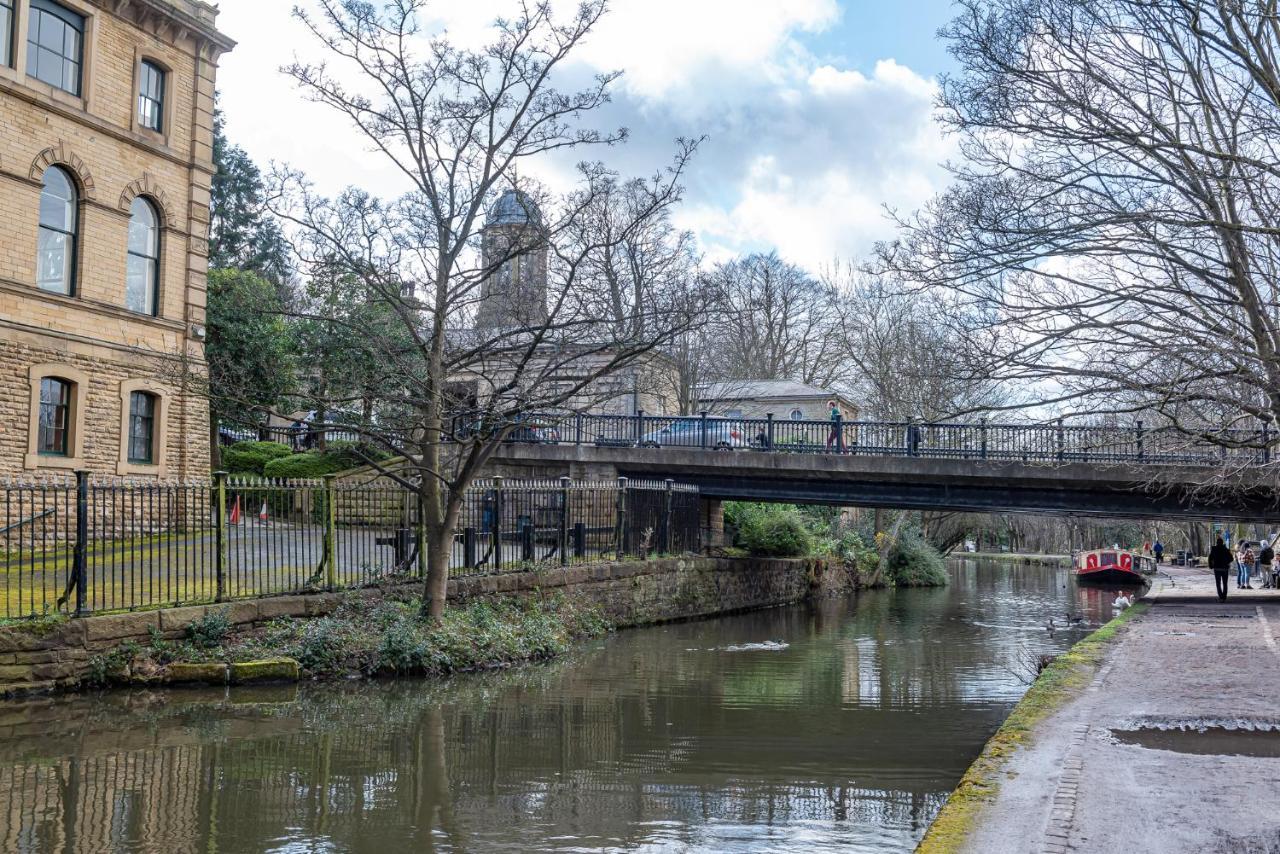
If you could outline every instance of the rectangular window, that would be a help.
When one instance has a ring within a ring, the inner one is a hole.
[[[41,378],[37,452],[41,454],[61,456],[67,456],[69,444],[69,430],[71,402],[71,382],[54,377]]]
[[[141,63],[140,70],[138,112],[138,121],[142,126],[158,132],[162,131],[165,81],[165,73],[158,65],[145,60]]]
[[[130,397],[128,459],[130,463],[150,464],[154,462],[154,442],[155,396],[144,392],[131,392]]]
[[[81,93],[81,71],[85,18],[51,0],[30,0],[27,43],[27,74],[78,97]]]
[[[13,62],[13,39],[14,7],[13,0],[0,0],[0,66],[10,67]]]

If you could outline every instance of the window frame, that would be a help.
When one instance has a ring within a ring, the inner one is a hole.
[[[26,32],[24,72],[27,78],[38,81],[54,90],[80,100],[86,100],[86,88],[87,46],[90,33],[90,16],[79,10],[56,0],[27,0],[26,13]],[[61,83],[55,83],[38,75],[40,51],[54,53],[53,49],[41,45],[38,32],[34,42],[31,35],[31,27],[42,21],[46,15],[58,19],[66,27],[77,33],[76,56],[72,58],[65,53],[65,29],[63,33],[63,52],[55,54],[62,60],[63,82],[65,82],[66,63],[75,65],[75,89],[69,89]],[[37,65],[33,71],[32,62]]]
[[[126,460],[130,465],[154,465],[156,456],[156,438],[155,423],[158,406],[158,396],[149,390],[131,390],[128,394],[129,409]],[[145,438],[145,455],[137,454],[137,441]],[[145,402],[149,410],[144,413],[139,411],[138,403]],[[141,424],[145,424],[145,435],[140,435],[137,428]]]
[[[55,163],[47,167],[42,174],[42,187],[37,208],[37,240],[35,285],[41,292],[75,298],[78,294],[78,258],[82,192],[74,173],[63,165]],[[64,263],[67,270],[65,291],[48,289],[40,285],[40,234],[46,230],[66,236],[68,241]],[[46,190],[43,177],[52,170],[57,170],[64,177],[71,189],[70,207],[72,224],[69,231],[55,226],[47,225],[43,222],[39,212],[42,207]]]
[[[119,423],[119,437],[116,474],[122,476],[141,475],[163,477],[168,473],[167,424],[171,391],[166,387],[147,379],[138,378],[122,381],[119,388],[120,414]],[[140,393],[150,396],[153,404],[150,442],[152,457],[151,462],[143,462],[132,456],[133,416],[132,407],[133,395]]]
[[[789,420],[794,421],[800,421],[804,420],[804,413],[802,409],[798,407],[795,407],[789,413]]]
[[[147,195],[139,194],[130,203],[129,225],[126,234],[126,242],[125,309],[136,314],[149,317],[160,317],[160,272],[163,234],[161,209],[156,201]],[[151,271],[150,280],[147,284],[149,298],[151,303],[150,310],[138,310],[129,305],[128,285],[129,267],[130,259],[135,257],[151,262]],[[154,255],[149,256],[135,252],[132,246],[131,234],[133,223],[133,207],[139,202],[143,203],[151,213],[154,235]]]
[[[37,429],[36,452],[43,456],[68,457],[72,448],[71,438],[72,428],[74,424],[72,411],[75,387],[73,382],[62,377],[53,375],[40,377],[39,410],[37,418]],[[46,400],[46,388],[56,390],[57,399],[51,402]],[[52,419],[46,419],[46,409],[52,409]],[[49,420],[53,424],[46,430]],[[60,441],[55,440],[60,432]],[[55,441],[46,441],[54,437]],[[51,430],[53,437],[48,435]]]
[[[7,10],[8,23],[7,28],[0,27],[0,68],[9,69],[15,68],[17,59],[16,37],[18,19],[17,0],[0,0],[0,9]]]
[[[166,134],[168,125],[166,113],[168,68],[149,56],[139,57],[138,70],[137,101],[135,105],[135,120],[139,128],[161,135]],[[154,98],[143,89],[148,71],[152,72],[157,82],[158,92]],[[144,100],[154,103],[155,125],[148,124],[144,117],[142,110]]]
[[[41,363],[29,367],[29,407],[27,452],[24,458],[24,469],[50,468],[71,469],[84,468],[85,415],[90,384],[86,373],[67,363]],[[66,454],[41,453],[40,430],[41,392],[43,379],[60,379],[70,385],[67,421]]]

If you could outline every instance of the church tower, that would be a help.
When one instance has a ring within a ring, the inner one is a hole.
[[[527,195],[517,190],[505,190],[488,212],[482,234],[482,261],[488,273],[481,284],[476,326],[483,330],[540,327],[547,322],[547,270],[548,256],[540,210]]]

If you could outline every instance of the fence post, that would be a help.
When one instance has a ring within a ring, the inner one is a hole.
[[[85,602],[87,591],[86,556],[88,533],[87,527],[88,501],[88,472],[78,469],[75,473],[76,481],[76,528],[73,558],[73,570],[76,589],[75,616],[79,617],[85,615]]]
[[[1144,435],[1143,422],[1139,419],[1136,424],[1137,457],[1140,462],[1144,459]]]
[[[464,527],[463,534],[464,556],[464,565],[466,569],[475,569],[476,565],[476,530],[473,526]]]
[[[535,530],[532,522],[525,522],[521,528],[521,557],[522,561],[527,563],[535,560]]]
[[[575,445],[581,445],[583,441],[584,421],[583,414],[580,412],[576,413],[575,426]]]
[[[637,447],[641,444],[643,437],[643,430],[644,410],[638,409],[635,416],[635,442]]]
[[[561,566],[568,565],[568,525],[570,492],[569,488],[570,478],[563,475],[560,479],[561,497],[561,504],[559,518],[558,546]]]
[[[1058,461],[1063,461],[1065,458],[1065,446],[1064,423],[1064,418],[1060,416],[1057,420],[1056,441],[1056,456]]]
[[[673,508],[673,494],[674,480],[668,477],[665,481],[665,498],[663,524],[663,553],[669,555],[673,553],[673,534],[672,530]]]
[[[705,450],[707,446],[708,413],[705,409],[700,412],[700,447]]]
[[[335,486],[336,474],[329,473],[323,476],[325,495],[325,543],[324,547],[326,560],[326,586],[329,591],[334,591],[337,586],[337,573],[336,569],[337,555],[336,512],[336,490]]]
[[[224,471],[214,472],[215,484],[215,572],[216,584],[215,601],[220,602],[225,600],[225,566],[227,559],[227,507],[226,503],[227,493],[226,489],[228,473]]]
[[[980,459],[986,459],[988,455],[987,418],[984,417],[980,419]]]
[[[493,516],[491,528],[491,546],[494,572],[500,572],[502,563],[502,547],[501,526],[503,507],[503,476],[494,476],[493,481]]]
[[[621,561],[627,553],[627,545],[626,506],[628,477],[619,477],[617,486],[615,532],[616,556]]]
[[[774,420],[774,416],[771,412],[766,414],[767,423],[766,430],[766,443],[765,450],[772,451],[774,446],[774,437],[775,433]]]
[[[906,434],[907,446],[906,450],[908,456],[914,457],[918,455],[919,435],[919,429],[914,419],[907,421]]]

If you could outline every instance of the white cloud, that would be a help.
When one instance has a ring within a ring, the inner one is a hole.
[[[844,14],[834,0],[619,0],[560,80],[565,89],[601,70],[626,69],[613,103],[594,120],[602,126],[629,126],[633,141],[624,148],[595,153],[626,174],[648,174],[668,163],[675,136],[709,136],[687,179],[687,198],[677,220],[697,233],[710,258],[774,247],[790,259],[815,267],[837,256],[859,255],[892,232],[883,207],[914,208],[940,189],[946,177],[937,165],[951,150],[931,121],[935,82],[886,57],[869,69],[847,67],[835,57],[815,57],[805,44],[814,34],[832,35]],[[287,16],[286,3],[222,0],[221,27],[242,44],[222,61],[219,80],[230,135],[260,161],[283,160],[306,170],[327,190],[354,183],[391,196],[405,181],[326,108],[305,102],[276,68],[296,53],[304,59],[320,58],[313,38]],[[496,15],[512,8],[511,0],[438,0],[428,6],[456,42],[482,44]],[[553,185],[563,185],[580,154],[546,162],[532,172]],[[556,0],[557,12],[572,11],[576,0]]]

